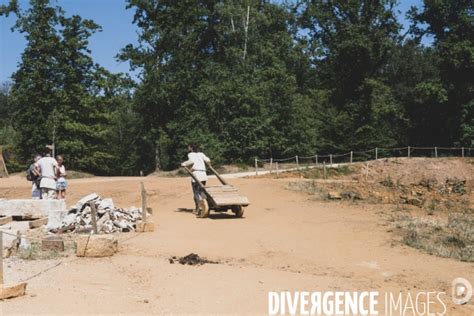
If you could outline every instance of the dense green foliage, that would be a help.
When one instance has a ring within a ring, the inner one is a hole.
[[[411,29],[406,33],[396,19],[396,0],[318,0],[291,2],[284,4],[258,0],[233,1],[203,0],[126,0],[127,9],[135,11],[133,23],[139,27],[139,44],[125,46],[117,57],[141,73],[137,84],[122,74],[112,74],[93,62],[88,49],[88,38],[101,29],[92,21],[76,16],[69,17],[58,7],[53,7],[49,0],[30,0],[29,8],[22,12],[15,1],[1,8],[0,14],[17,14],[16,30],[25,34],[28,43],[18,69],[12,77],[12,85],[0,91],[0,143],[13,144],[20,160],[26,161],[35,152],[54,141],[57,151],[66,155],[69,167],[95,173],[128,175],[152,172],[157,166],[164,169],[175,168],[185,157],[185,143],[198,142],[215,163],[250,162],[254,156],[276,157],[355,150],[403,145],[474,146],[474,30],[472,1],[425,0],[423,8],[410,10]],[[421,38],[432,37],[432,46],[423,46]]]

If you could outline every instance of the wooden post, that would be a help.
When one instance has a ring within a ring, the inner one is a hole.
[[[378,160],[378,149],[376,146],[375,151],[375,160]]]
[[[147,199],[146,192],[143,181],[142,183],[141,181],[141,192],[142,210],[142,222],[146,222],[147,220],[147,202],[146,197]]]
[[[88,204],[90,204],[91,210],[91,218],[92,226],[94,234],[98,234],[97,223],[97,215],[95,203],[96,202],[92,201]]]
[[[317,166],[318,162],[318,155],[315,155],[315,163]]]
[[[299,170],[299,160],[297,154],[296,156],[296,160],[297,170]]]
[[[464,147],[462,147],[462,158],[464,158]]]
[[[323,179],[326,179],[327,178],[326,169],[326,164],[324,159],[323,164]]]
[[[255,158],[255,173],[257,177],[258,175],[258,160],[259,159]]]
[[[438,158],[437,147],[434,147],[435,151],[435,158]]]
[[[0,285],[4,286],[3,285],[4,283],[3,270],[3,233],[4,232],[0,231]]]
[[[276,172],[278,178],[279,172],[279,166],[277,161],[276,164]]]
[[[351,150],[350,155],[350,163],[354,162],[353,161],[353,153]]]
[[[330,156],[330,162],[331,168],[333,163],[332,155],[333,154],[328,155]]]
[[[365,178],[367,182],[369,170],[369,164],[367,161],[366,166],[366,171]]]
[[[409,145],[408,148],[408,155],[407,155],[409,159],[411,155],[410,151],[411,151],[410,146]]]
[[[273,169],[273,158],[270,158],[270,173],[272,173]]]

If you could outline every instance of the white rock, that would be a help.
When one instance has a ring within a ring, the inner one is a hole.
[[[62,222],[63,226],[68,226],[76,222],[77,218],[78,218],[76,214],[74,213],[70,213],[66,215]]]
[[[85,215],[87,216],[82,217],[82,220],[85,224],[86,225],[92,224],[91,223],[92,220],[90,215]]]
[[[98,205],[98,210],[105,209],[115,209],[115,207],[112,198],[105,198],[101,200]]]
[[[84,197],[77,202],[75,207],[77,210],[81,210],[85,204],[86,204],[91,201],[98,199],[100,199],[100,197],[97,193],[93,193]]]
[[[119,221],[115,221],[114,224],[115,225],[120,228],[125,229],[123,228],[128,228],[128,222],[125,220],[117,220]]]
[[[83,215],[88,214],[92,213],[91,212],[91,208],[88,206],[86,206],[82,212]]]

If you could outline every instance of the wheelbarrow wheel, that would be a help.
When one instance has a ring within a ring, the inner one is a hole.
[[[206,218],[209,216],[209,212],[210,212],[208,203],[206,199],[201,199],[199,203],[199,213],[198,217],[202,218]]]
[[[232,211],[235,215],[236,217],[241,218],[243,216],[244,212],[244,208],[241,206],[234,206],[232,209]]]

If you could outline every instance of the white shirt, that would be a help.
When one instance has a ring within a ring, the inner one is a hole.
[[[186,166],[192,166],[191,170],[192,170],[194,176],[200,181],[207,181],[208,179],[206,171],[206,166],[205,162],[210,162],[210,160],[204,153],[200,152],[196,153],[195,152],[192,152],[188,153],[188,161],[182,163]],[[194,179],[191,180],[194,182]]]
[[[57,167],[57,162],[54,158],[50,157],[43,157],[37,162],[39,166],[41,171],[41,175],[42,179],[41,178],[40,188],[44,188],[56,190],[55,172],[55,168]]]

